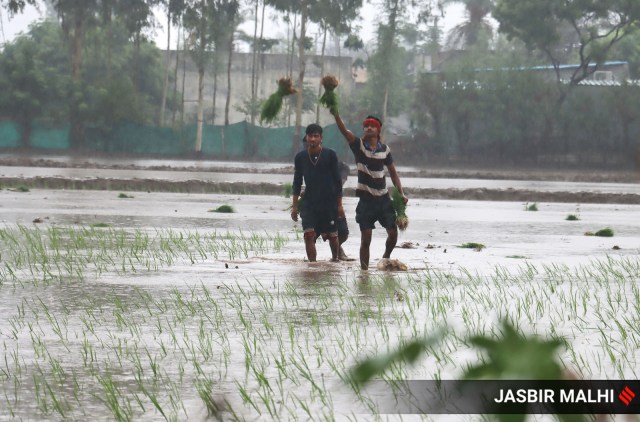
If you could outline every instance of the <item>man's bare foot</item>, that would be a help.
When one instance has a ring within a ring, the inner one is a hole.
[[[353,258],[348,257],[342,247],[340,247],[339,250],[339,254],[338,256],[340,261],[355,261],[355,259]]]

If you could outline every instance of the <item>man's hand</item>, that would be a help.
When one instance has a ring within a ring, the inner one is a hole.
[[[409,199],[408,198],[403,192],[402,195],[402,196],[404,204],[407,204]]]
[[[338,207],[338,217],[341,218],[346,218],[344,209],[342,205],[341,205],[339,206]]]
[[[297,207],[292,207],[291,212],[291,217],[294,222],[297,222],[298,220],[298,211]]]

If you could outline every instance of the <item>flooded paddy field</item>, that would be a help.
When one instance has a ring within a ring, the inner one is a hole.
[[[198,194],[158,192],[130,192],[124,198],[116,191],[33,189],[27,192],[0,190],[0,345],[0,420],[296,420],[359,419],[380,412],[376,399],[354,392],[347,379],[350,369],[365,358],[390,353],[404,342],[445,330],[441,339],[424,353],[415,365],[397,363],[383,377],[387,379],[459,379],[467,367],[480,361],[482,353],[466,340],[473,335],[498,336],[501,320],[510,320],[521,333],[566,339],[557,359],[569,370],[585,379],[637,379],[640,365],[640,205],[557,202],[538,202],[538,211],[527,211],[528,202],[412,199],[408,209],[410,224],[393,256],[409,266],[407,272],[361,271],[355,262],[329,263],[329,245],[318,242],[318,263],[306,263],[300,225],[291,221],[287,210],[290,200],[281,195]],[[344,248],[349,256],[358,256],[359,232],[354,220],[356,198],[344,198],[351,235]],[[376,229],[372,244],[372,262],[383,253],[384,231]],[[614,237],[584,236],[604,228],[612,228]],[[226,203],[236,211],[227,215],[210,211]],[[461,248],[466,243],[479,243],[485,248]],[[569,213],[579,218],[568,222]]]

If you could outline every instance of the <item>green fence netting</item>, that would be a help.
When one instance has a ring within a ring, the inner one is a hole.
[[[0,121],[0,147],[11,148],[16,148],[19,144],[20,135],[16,124],[12,122]]]
[[[134,123],[124,123],[109,129],[90,127],[85,128],[85,149],[107,153],[129,154],[184,155],[195,151],[195,144],[197,128],[195,124],[187,125],[177,129],[139,125]],[[295,127],[277,128],[268,128],[252,125],[247,122],[239,122],[228,126],[204,125],[201,150],[204,155],[220,158],[287,159],[292,158]],[[63,150],[69,148],[69,127],[55,128],[35,124],[29,144],[33,148]],[[347,144],[335,124],[324,128],[323,144],[327,147],[334,149],[341,157],[350,153]],[[0,148],[14,148],[19,146],[20,132],[14,122],[0,122]],[[301,127],[299,139],[296,140],[296,150],[302,148],[302,137],[305,129]]]

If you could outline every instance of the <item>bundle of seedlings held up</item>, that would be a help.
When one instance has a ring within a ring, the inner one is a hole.
[[[394,208],[396,212],[396,224],[400,230],[404,231],[408,228],[409,220],[405,210],[407,206],[402,195],[397,188],[391,186],[390,190],[392,202]]]
[[[338,113],[339,109],[339,102],[338,97],[335,91],[339,83],[336,77],[331,75],[327,75],[322,78],[321,83],[323,86],[325,91],[323,95],[319,99],[320,104],[329,109],[332,114]]]
[[[281,109],[284,97],[298,93],[290,78],[282,78],[278,80],[278,88],[276,92],[269,96],[269,98],[263,103],[261,111],[260,121],[270,123],[274,120]]]

